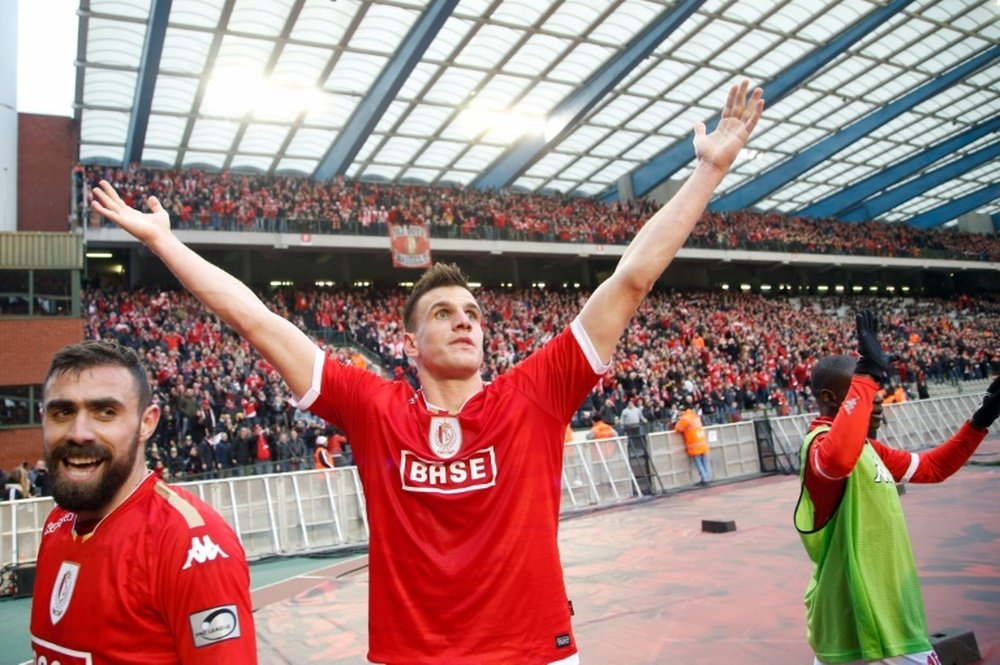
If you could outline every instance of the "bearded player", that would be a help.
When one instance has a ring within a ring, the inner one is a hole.
[[[31,640],[36,662],[69,665],[89,663],[256,663],[256,643],[249,592],[249,568],[236,534],[214,510],[187,492],[167,486],[147,470],[142,451],[159,420],[159,408],[153,403],[145,369],[133,350],[107,341],[89,341],[64,348],[54,356],[43,386],[42,427],[45,457],[53,479],[52,494],[56,504],[43,529],[38,554],[31,617]]]

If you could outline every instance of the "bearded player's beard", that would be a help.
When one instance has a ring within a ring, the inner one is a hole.
[[[62,444],[53,448],[45,453],[45,458],[52,480],[51,492],[55,501],[60,507],[74,512],[97,511],[107,506],[132,473],[140,446],[139,433],[136,432],[131,445],[123,457],[116,460],[108,448],[95,443],[83,445]],[[96,477],[83,481],[74,480],[68,477],[63,461],[96,459],[98,464],[107,466]]]

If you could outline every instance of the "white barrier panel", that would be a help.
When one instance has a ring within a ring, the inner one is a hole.
[[[360,480],[355,466],[336,469],[235,477],[179,484],[215,508],[237,532],[249,559],[360,547],[368,544],[369,530]],[[640,457],[626,437],[567,443],[564,450],[561,511],[569,513],[633,501],[644,495],[692,486],[699,478],[679,434],[672,432],[654,432],[645,437],[647,454]],[[878,436],[884,443],[909,450],[931,446],[947,439],[969,417],[982,400],[980,393],[970,393],[885,406],[886,419]],[[0,568],[33,563],[38,547],[41,528],[53,505],[51,497],[0,503]],[[753,421],[706,427],[710,448],[710,462],[714,481],[752,477],[761,473],[760,458]],[[814,414],[769,419],[774,453],[797,470],[799,445]]]
[[[893,447],[908,450],[916,450],[935,446],[951,437],[979,406],[983,397],[981,393],[964,393],[944,397],[884,405],[884,418],[877,435],[879,441]],[[799,465],[799,450],[810,422],[816,417],[815,413],[769,419],[776,453],[784,453],[797,472]]]

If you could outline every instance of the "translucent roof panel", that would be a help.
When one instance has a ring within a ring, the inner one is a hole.
[[[485,177],[520,191],[563,192],[589,196],[612,192],[620,177],[641,169],[655,178],[682,179],[693,170],[692,125],[701,121],[714,128],[729,85],[744,77],[764,86],[767,109],[748,147],[715,194],[720,197],[765,177],[771,189],[750,206],[793,213],[965,134],[995,117],[1000,104],[1000,59],[985,62],[945,86],[940,81],[1000,44],[1000,25],[994,0],[918,0],[846,40],[846,32],[888,4],[879,0],[759,0],[752,3],[707,1],[639,58],[633,53],[637,37],[669,17],[679,4],[670,0],[463,0],[426,35],[412,33],[433,5],[429,0],[174,0],[164,33],[148,35],[151,0],[90,0],[80,12],[84,28],[78,59],[77,110],[82,161],[115,162],[134,158],[155,167],[229,168],[259,172],[315,175],[334,145],[350,149],[353,160],[338,167],[348,176],[393,181],[474,184]],[[881,220],[899,220],[996,183],[998,168],[968,168],[880,216]],[[885,189],[989,145],[996,134],[961,140],[946,154],[882,184]],[[818,63],[780,96],[768,95],[794,64]],[[159,68],[142,70],[146,49],[158,49]],[[403,48],[409,37],[425,45],[423,52]],[[993,215],[1000,203],[990,201],[977,210]],[[144,145],[136,147],[134,132],[145,125]],[[834,48],[822,62],[817,54]]]

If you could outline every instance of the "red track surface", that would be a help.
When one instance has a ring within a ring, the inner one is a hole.
[[[813,660],[805,638],[802,596],[811,568],[790,521],[799,488],[795,477],[772,477],[695,491],[569,519],[562,523],[560,541],[568,589],[576,612],[574,627],[584,665],[722,664],[807,665]],[[974,630],[985,664],[1000,662],[1000,466],[967,466],[941,486],[910,485],[902,497],[923,587],[929,628],[932,632],[951,626]],[[261,663],[365,663],[367,631],[367,569],[340,565],[257,592],[255,600]],[[701,519],[736,520],[737,531],[720,535],[701,532]],[[995,457],[1000,443],[994,440],[982,451]]]

